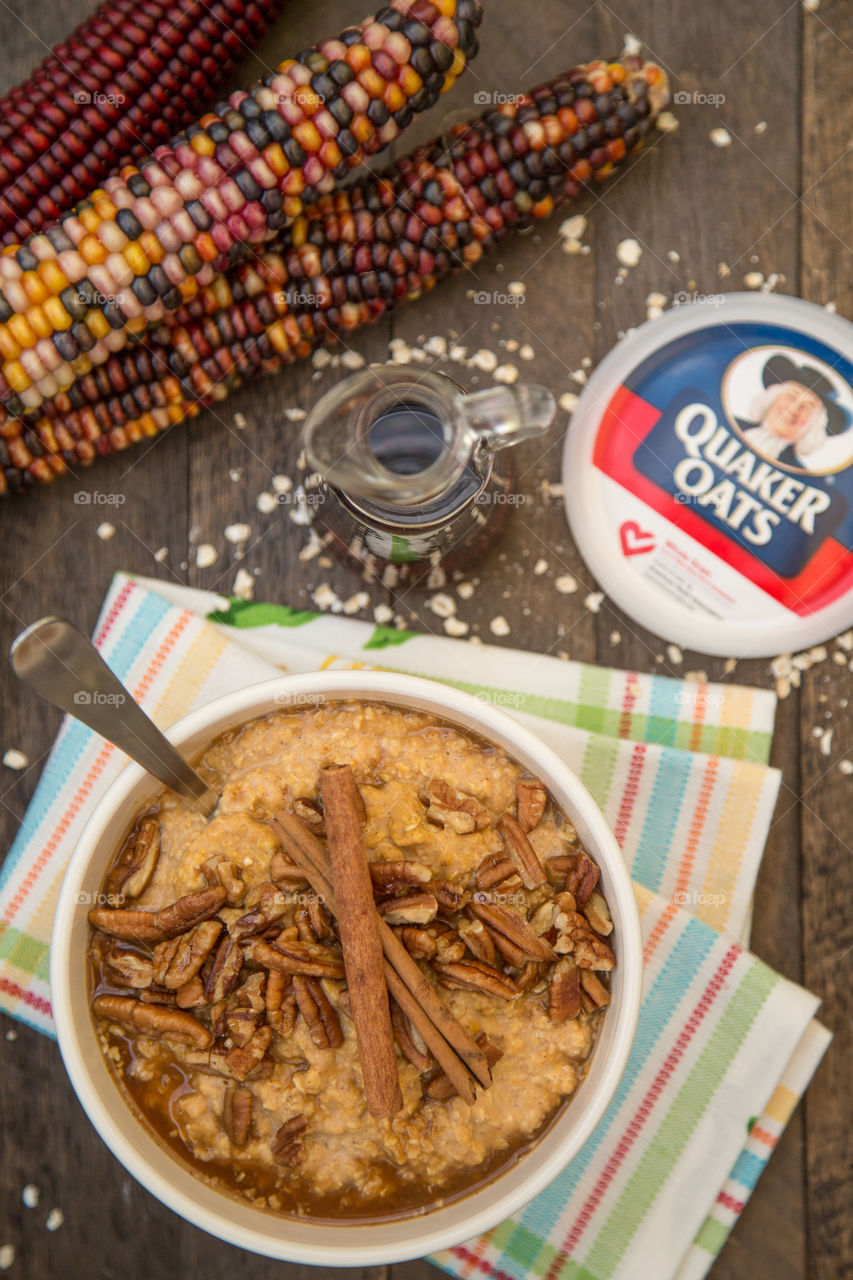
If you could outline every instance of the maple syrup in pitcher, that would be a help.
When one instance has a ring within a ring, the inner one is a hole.
[[[329,549],[353,567],[392,586],[414,580],[437,568],[449,571],[466,567],[486,551],[515,502],[505,448],[546,431],[557,408],[551,392],[535,384],[497,387],[467,395],[449,378],[414,367],[395,365],[364,371],[347,379],[320,399],[310,414],[305,427],[306,456],[313,471],[304,488],[317,533],[329,536]]]

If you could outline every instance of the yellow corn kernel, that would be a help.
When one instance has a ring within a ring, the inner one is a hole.
[[[49,296],[48,288],[35,270],[27,270],[22,273],[20,283],[24,289],[29,300],[36,305],[42,302]]]
[[[72,326],[73,320],[58,296],[52,296],[43,306],[43,310],[53,331],[64,331]]]
[[[467,62],[465,53],[458,47],[454,52],[454,59],[449,70],[449,74],[455,78],[465,69]]]
[[[3,361],[10,360],[17,360],[22,350],[9,331],[7,325],[0,325],[0,357]]]
[[[130,267],[136,276],[144,275],[149,269],[151,265],[145,253],[137,241],[129,241],[122,251],[123,257]]]
[[[95,234],[102,220],[95,208],[86,208],[77,210],[76,215],[87,232],[91,234]]]
[[[29,308],[26,313],[26,317],[33,330],[36,334],[38,338],[51,338],[53,330],[45,310],[40,306],[36,305]]]
[[[159,264],[165,252],[155,234],[152,230],[145,230],[135,243],[139,245],[145,254],[150,264],[155,265]]]
[[[192,136],[189,141],[196,154],[204,156],[212,156],[215,151],[215,144],[207,133],[200,131]]]
[[[88,265],[100,264],[104,262],[107,256],[107,250],[101,243],[94,234],[87,234],[81,241],[78,247],[78,251]]]
[[[90,357],[87,353],[82,353],[69,362],[63,365],[61,369],[56,371],[54,375],[60,383],[63,390],[68,389],[75,381],[91,372],[93,366]]]
[[[147,323],[144,317],[140,316],[127,321],[126,330],[130,335],[134,335],[143,333],[147,327]]]
[[[24,349],[34,346],[37,340],[37,336],[26,317],[18,312],[8,320],[8,329],[15,341]]]
[[[3,373],[12,391],[19,393],[25,391],[30,385],[30,380],[23,367],[18,360],[8,362],[3,368]]]
[[[37,271],[49,292],[56,295],[60,294],[69,284],[67,277],[55,260],[48,259],[40,262],[38,266]]]
[[[262,153],[262,157],[277,178],[281,178],[289,173],[290,167],[280,143],[272,143],[265,148]]]
[[[435,6],[443,16],[453,18],[456,11],[456,0],[433,0]]]
[[[117,212],[117,207],[109,197],[103,191],[98,192],[94,192],[90,198],[93,200],[95,210],[102,220],[113,220]]]
[[[96,340],[104,338],[111,331],[111,327],[102,312],[96,311],[91,311],[86,318],[86,325],[92,335]]]

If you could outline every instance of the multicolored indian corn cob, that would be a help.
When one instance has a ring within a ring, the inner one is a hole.
[[[643,143],[667,97],[666,77],[658,66],[626,56],[619,61],[590,63],[487,113],[397,162],[383,175],[319,198],[258,258],[221,275],[146,336],[146,345],[114,356],[23,422],[9,418],[0,422],[0,459],[7,489],[52,479],[55,475],[157,433],[223,398],[246,377],[271,372],[380,318],[401,301],[415,299],[445,277],[472,266],[513,230],[546,216],[591,183],[607,176]]]
[[[19,242],[87,196],[110,173],[140,157],[194,121],[232,74],[236,63],[258,42],[281,10],[283,0],[148,0],[106,0],[25,81],[0,99],[0,244]]]
[[[129,338],[191,298],[220,271],[272,237],[365,156],[375,154],[452,83],[476,48],[476,29],[481,13],[478,0],[394,0],[375,17],[289,59],[250,92],[239,91],[136,167],[128,166],[56,223],[0,255],[0,401],[16,413],[35,408],[126,345]]]

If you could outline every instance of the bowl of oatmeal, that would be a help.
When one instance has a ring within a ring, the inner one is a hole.
[[[74,1089],[101,1137],[130,1172],[174,1211],[231,1244],[272,1257],[321,1265],[367,1265],[413,1258],[469,1239],[509,1217],[552,1181],[582,1148],[616,1090],[633,1040],[641,997],[642,945],[634,893],[616,842],[583,784],[541,739],[497,707],[440,684],[391,673],[358,671],[283,677],[234,693],[183,719],[169,734],[221,796],[211,816],[190,809],[134,764],[124,769],[87,824],[62,884],[51,949],[51,986],[59,1045]]]

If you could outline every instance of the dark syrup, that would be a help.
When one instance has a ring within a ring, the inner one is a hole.
[[[388,470],[401,477],[421,474],[438,461],[445,449],[444,429],[440,418],[428,407],[414,403],[404,402],[378,415],[369,429],[368,444],[375,457]],[[465,504],[481,487],[483,480],[470,462],[450,491],[429,502],[409,510],[394,507],[395,521],[401,525],[420,524],[443,518]]]

